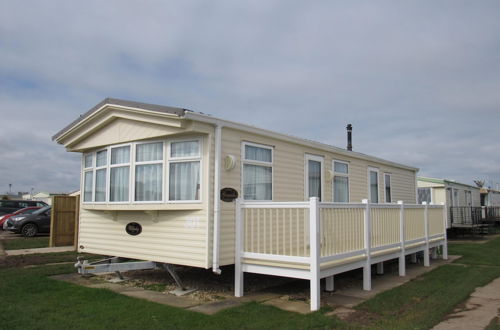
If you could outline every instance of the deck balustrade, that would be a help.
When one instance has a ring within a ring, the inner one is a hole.
[[[400,202],[396,204],[372,204],[365,200],[361,203],[320,203],[316,197],[306,202],[252,202],[236,200],[235,296],[243,296],[243,273],[249,272],[306,279],[311,282],[311,310],[318,310],[320,302],[320,278],[326,278],[327,290],[333,290],[333,275],[358,268],[363,268],[364,275],[363,286],[365,290],[371,290],[371,264],[379,264],[378,271],[383,270],[383,262],[390,259],[399,259],[399,275],[405,276],[405,256],[423,251],[425,267],[429,265],[429,249],[436,249],[441,246],[443,258],[447,259],[446,212],[443,205],[411,205]]]

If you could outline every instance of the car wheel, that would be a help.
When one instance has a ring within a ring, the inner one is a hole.
[[[31,237],[35,236],[38,232],[38,229],[36,225],[32,223],[28,223],[23,226],[21,230],[21,234],[25,237]]]

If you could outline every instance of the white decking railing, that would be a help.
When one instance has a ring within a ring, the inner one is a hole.
[[[333,275],[361,267],[364,269],[363,289],[371,290],[371,265],[377,263],[379,272],[383,271],[383,261],[395,258],[399,258],[399,275],[405,276],[405,255],[424,251],[424,265],[429,266],[429,249],[442,246],[443,258],[447,258],[446,225],[446,213],[443,205],[408,205],[401,202],[397,204],[371,204],[366,201],[358,204],[350,203],[323,203],[312,197],[309,202],[244,202],[236,200],[235,296],[243,296],[243,272],[249,272],[307,279],[311,282],[311,310],[319,309],[320,288],[320,278],[327,278],[327,290],[333,290]]]

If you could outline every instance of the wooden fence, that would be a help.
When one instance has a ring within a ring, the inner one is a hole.
[[[77,243],[79,210],[79,196],[62,196],[53,196],[52,203],[52,208],[50,237],[49,246],[53,247],[60,246],[69,246],[71,245],[76,246]]]

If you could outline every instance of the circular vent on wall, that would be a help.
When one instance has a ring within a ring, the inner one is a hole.
[[[127,224],[125,229],[128,234],[135,236],[135,235],[139,235],[142,231],[142,227],[139,223],[133,222]]]

